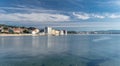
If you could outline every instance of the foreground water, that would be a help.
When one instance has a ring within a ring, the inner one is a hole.
[[[69,35],[67,36],[30,36],[10,37],[0,37],[0,66],[120,66],[120,35]]]

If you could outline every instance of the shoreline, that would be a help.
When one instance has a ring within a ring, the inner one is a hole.
[[[44,34],[34,34],[36,35],[32,34],[0,34],[0,36],[47,36]],[[120,35],[118,34],[66,34],[69,35]],[[53,34],[53,36],[54,36],[54,35]],[[56,36],[57,36],[57,35],[56,34]]]
[[[39,34],[34,35],[32,34],[31,34],[0,34],[0,36],[43,36]]]

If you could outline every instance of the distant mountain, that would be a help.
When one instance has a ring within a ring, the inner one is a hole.
[[[77,33],[81,34],[120,34],[120,30],[102,30],[98,31],[81,31]]]

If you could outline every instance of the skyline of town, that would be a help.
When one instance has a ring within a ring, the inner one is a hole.
[[[0,35],[5,35],[9,36],[18,35],[24,35],[25,36],[34,35],[38,36],[42,35],[46,36],[44,35],[49,35],[56,36],[65,35],[70,34],[68,35],[73,34],[81,34],[79,35],[85,34],[83,35],[92,34],[120,34],[120,30],[106,30],[92,31],[85,31],[87,30],[81,31],[74,31],[64,30],[56,29],[52,27],[47,27],[49,26],[42,28],[31,27],[21,26],[14,26],[10,25],[0,24]]]
[[[60,35],[67,35],[67,31],[65,30],[61,30],[55,29],[51,27],[38,28],[34,27],[18,26],[7,25],[1,24],[0,24],[0,34],[2,35],[6,34],[4,35],[9,35],[7,34],[12,35],[18,35],[16,34],[21,35],[39,35],[37,36],[42,35],[51,35],[55,36]]]

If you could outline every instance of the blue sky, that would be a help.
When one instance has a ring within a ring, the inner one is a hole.
[[[114,30],[119,30],[120,22],[120,0],[0,0],[0,23],[3,24],[19,25],[32,26],[39,27],[50,26],[59,28],[62,27],[62,29],[81,30]]]

